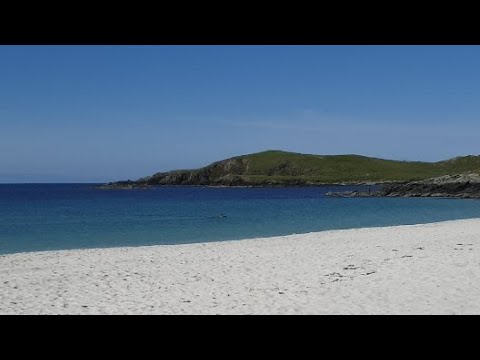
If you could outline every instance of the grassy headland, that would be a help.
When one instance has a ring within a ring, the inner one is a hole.
[[[387,160],[354,155],[317,155],[303,154],[280,151],[267,151],[258,153],[240,156],[220,161],[196,170],[179,170],[159,173],[134,181],[122,181],[106,185],[113,187],[133,187],[171,185],[242,186],[310,186],[332,184],[365,184],[395,182],[405,182],[422,180],[440,176],[467,173],[475,173],[480,174],[480,156],[467,156],[439,162],[414,162]]]

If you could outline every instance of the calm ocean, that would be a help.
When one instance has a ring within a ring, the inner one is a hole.
[[[0,185],[0,254],[34,251],[87,248],[188,243],[275,236],[324,230],[425,223],[457,219],[480,217],[480,200],[382,198],[354,199],[327,198],[323,195],[329,191],[347,191],[352,187],[280,188],[215,188],[193,187],[166,187],[144,190],[98,190],[87,184],[50,184],[30,185]]]

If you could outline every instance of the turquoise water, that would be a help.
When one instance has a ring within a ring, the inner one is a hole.
[[[32,251],[165,244],[175,244],[274,236],[325,230],[424,223],[448,220],[480,217],[480,200],[468,200],[403,198],[357,198],[351,199],[327,198],[323,195],[329,191],[347,191],[352,187],[280,188],[215,188],[193,187],[167,187],[145,190],[99,190],[85,184],[44,184],[38,185],[0,185],[0,254]]]

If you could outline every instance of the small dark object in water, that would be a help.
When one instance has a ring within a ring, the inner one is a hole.
[[[221,218],[225,218],[228,217],[224,214],[220,214],[219,217]]]

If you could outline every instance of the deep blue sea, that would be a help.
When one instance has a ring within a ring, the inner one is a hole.
[[[327,198],[324,194],[329,191],[348,191],[353,187],[267,188],[217,188],[195,187],[165,187],[143,190],[99,190],[88,184],[30,184],[26,185],[0,185],[0,254],[33,251],[87,248],[190,243],[274,236],[325,230],[424,223],[458,219],[480,217],[480,200],[467,200],[406,198]]]

